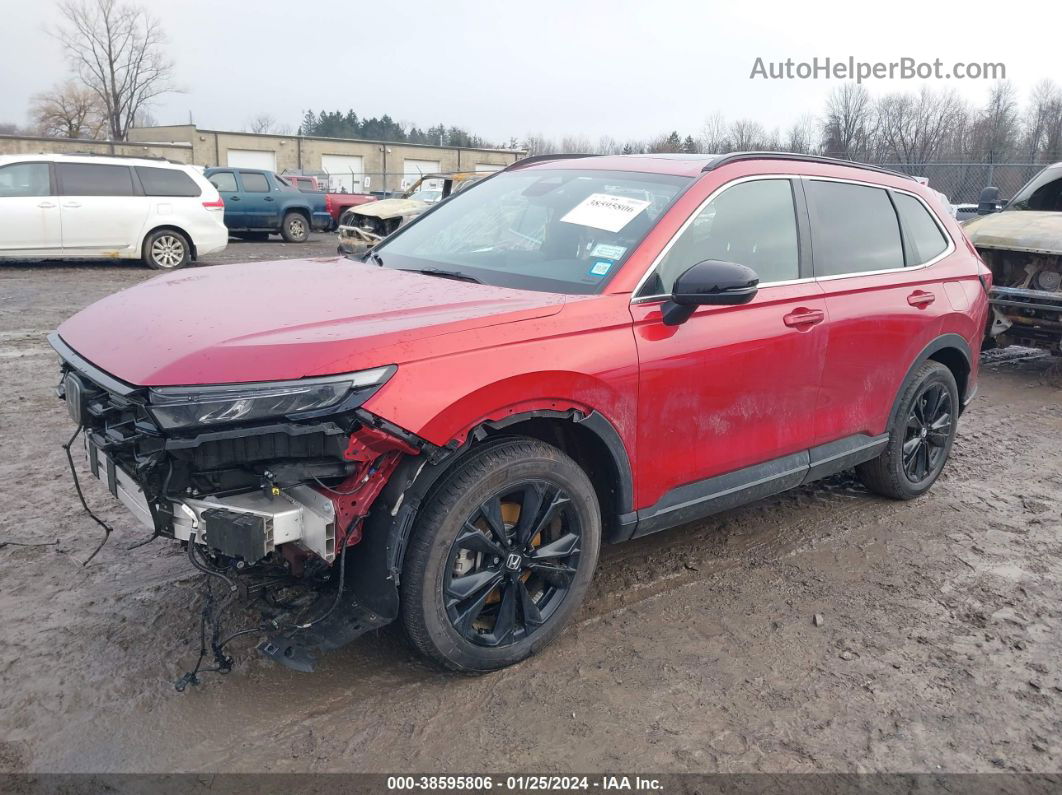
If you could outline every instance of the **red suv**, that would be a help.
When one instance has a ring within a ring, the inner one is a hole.
[[[192,564],[233,587],[244,576],[258,594],[283,588],[303,595],[267,600],[259,649],[293,668],[311,669],[315,655],[399,617],[416,649],[452,670],[487,671],[519,661],[549,644],[580,605],[597,562],[600,543],[635,539],[853,467],[871,492],[906,500],[926,492],[946,464],[960,414],[974,394],[991,277],[956,223],[914,179],[871,167],[796,154],[750,153],[721,156],[662,155],[526,159],[439,204],[376,246],[362,262],[338,259],[228,265],[161,276],[102,300],[64,323],[50,339],[63,360],[60,393],[85,437],[89,469],[154,534],[184,541]],[[221,617],[210,600],[204,617],[218,665],[226,665]]]

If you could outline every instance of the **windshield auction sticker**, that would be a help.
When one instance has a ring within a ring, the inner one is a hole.
[[[593,193],[573,208],[560,220],[563,222],[587,226],[615,233],[619,231],[637,215],[650,205],[650,201],[641,200],[601,193]]]

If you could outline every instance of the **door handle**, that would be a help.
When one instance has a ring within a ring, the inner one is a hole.
[[[935,301],[935,296],[933,293],[920,290],[916,290],[907,297],[907,301],[910,305],[920,309],[927,307]]]
[[[815,310],[803,308],[798,308],[784,316],[783,321],[786,326],[796,328],[809,327],[822,322],[825,318],[825,312],[821,310]]]
[[[83,205],[77,202],[64,202],[62,206],[66,208],[79,208]]]
[[[58,205],[52,202],[45,201],[38,204],[38,208],[47,209],[54,208]]]
[[[270,196],[266,196],[265,199],[265,201],[273,202],[274,200],[274,198]]]
[[[228,202],[236,202],[240,201],[240,197],[238,196],[231,196],[228,198],[223,200],[227,203]]]

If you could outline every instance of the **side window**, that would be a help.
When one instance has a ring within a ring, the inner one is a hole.
[[[60,194],[67,196],[134,196],[131,172],[129,166],[80,163],[56,163]]]
[[[241,179],[245,192],[250,192],[255,193],[260,192],[265,193],[270,191],[268,180],[263,174],[251,172],[241,172]]]
[[[723,260],[748,266],[757,272],[762,284],[799,278],[799,250],[796,215],[791,181],[787,179],[762,179],[738,184],[726,189],[704,207],[673,243],[639,293],[640,297],[670,294],[676,278],[692,265],[707,259]]]
[[[908,265],[920,265],[934,258],[946,250],[948,244],[944,235],[924,205],[916,198],[907,194],[894,193],[893,197],[900,217],[910,251],[909,252]]]
[[[218,172],[211,175],[208,179],[220,192],[237,192],[238,189],[234,173],[226,171],[227,172]]]
[[[48,163],[20,163],[6,166],[0,168],[0,197],[30,197],[47,196],[51,194]]]
[[[201,190],[191,177],[183,171],[175,168],[162,168],[137,166],[136,171],[146,196],[191,197],[201,196]]]
[[[810,180],[805,185],[812,216],[812,239],[816,277],[886,270],[905,267],[898,218],[886,190],[879,188],[847,183]]]

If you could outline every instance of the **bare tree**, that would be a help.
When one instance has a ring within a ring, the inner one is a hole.
[[[105,110],[108,133],[113,140],[125,140],[133,121],[146,104],[161,94],[174,90],[171,84],[173,69],[172,63],[163,52],[164,37],[160,23],[141,7],[119,3],[115,0],[63,0],[58,7],[64,22],[53,32],[66,49],[67,57],[85,86],[94,92]]]
[[[786,151],[803,154],[810,154],[817,148],[817,122],[811,114],[804,114],[788,128],[785,138],[784,147]]]
[[[833,91],[828,98],[823,126],[823,138],[822,147],[826,155],[855,160],[869,160],[872,147],[874,111],[870,95],[865,86],[853,83],[846,83]]]
[[[727,124],[723,115],[717,111],[706,119],[701,132],[701,146],[703,152],[714,154],[724,153],[732,149],[727,136]]]
[[[975,123],[973,133],[975,150],[983,162],[998,163],[1013,155],[1017,145],[1020,130],[1017,109],[1017,102],[1013,85],[1002,80],[993,86],[990,92],[988,101]]]
[[[560,151],[555,141],[540,134],[529,134],[524,139],[522,146],[526,151],[528,156],[533,156],[556,153]]]
[[[71,80],[34,96],[31,102],[30,115],[39,133],[43,135],[76,139],[99,137],[106,126],[105,112],[101,109],[98,96],[91,90]]]
[[[882,156],[907,165],[923,165],[929,162],[937,153],[962,106],[954,92],[936,92],[924,86],[917,94],[893,94],[882,98],[878,104],[878,130],[883,151]]]
[[[245,126],[245,130],[257,134],[278,134],[282,135],[289,134],[291,130],[289,125],[279,124],[274,117],[266,113],[261,113],[250,119]]]
[[[0,123],[0,135],[16,135],[20,133],[20,129],[19,126],[13,123]]]
[[[586,135],[569,135],[562,137],[558,151],[564,153],[591,153],[595,150],[590,140]]]
[[[777,134],[769,134],[759,122],[747,119],[739,119],[730,124],[727,135],[729,146],[733,151],[747,151],[774,150],[780,148],[777,138]]]
[[[598,154],[606,155],[619,154],[621,150],[621,145],[610,135],[602,135],[599,140],[596,150]]]
[[[1058,160],[1062,155],[1062,98],[1062,92],[1054,82],[1048,79],[1040,82],[1033,90],[1030,105],[1026,114],[1024,135],[1026,152],[1030,162]]]

